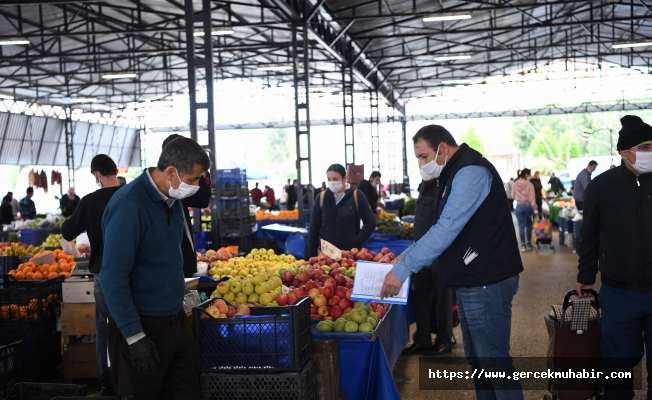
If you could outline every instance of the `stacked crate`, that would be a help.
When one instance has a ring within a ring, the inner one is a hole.
[[[250,215],[249,206],[249,192],[246,177],[246,171],[241,169],[217,170],[217,192],[219,204],[218,212],[220,237],[222,240],[222,245],[231,244],[238,238],[242,244],[245,237],[252,233],[252,227],[255,223],[255,218]]]
[[[251,315],[228,318],[216,319],[208,315],[204,309],[214,300],[209,300],[193,310],[193,317],[199,350],[199,361],[201,372],[202,399],[207,400],[255,399],[282,400],[317,400],[317,366],[312,357],[310,311],[310,297],[304,297],[291,306],[283,307],[251,307]]]

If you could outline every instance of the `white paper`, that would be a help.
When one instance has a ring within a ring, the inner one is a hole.
[[[353,291],[352,290],[351,300],[360,301],[367,301],[373,298],[372,302],[381,303],[407,305],[408,292],[410,285],[410,276],[403,284],[398,295],[384,299],[379,297],[372,298],[381,291],[385,277],[391,270],[393,266],[392,264],[369,262],[365,261],[358,261],[356,265],[356,270]]]
[[[59,241],[65,254],[74,255],[74,256],[78,256],[80,255],[78,251],[77,252],[77,247],[72,243],[64,239],[60,239]]]
[[[322,254],[324,254],[330,258],[334,261],[340,261],[341,259],[342,251],[327,241],[323,239],[319,239],[321,240],[321,246]],[[356,273],[357,275],[357,270]]]

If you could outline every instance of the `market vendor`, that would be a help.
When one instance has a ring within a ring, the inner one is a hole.
[[[211,197],[211,179],[210,175],[207,171],[199,182],[199,189],[196,193],[181,201],[183,209],[184,221],[182,249],[184,261],[183,268],[184,276],[188,278],[193,276],[197,271],[197,260],[194,239],[192,234],[193,230],[192,222],[190,216],[189,208],[197,208],[202,209],[209,206]],[[172,134],[163,141],[163,148],[172,141],[179,138],[185,138],[177,134]]]
[[[364,244],[370,237],[376,226],[375,218],[366,196],[346,182],[346,172],[343,166],[339,164],[333,164],[327,169],[328,189],[316,196],[311,216],[309,232],[309,257],[317,256],[322,238],[340,249],[362,248]],[[364,225],[360,228],[361,219]]]
[[[185,290],[184,280],[182,243],[184,228],[184,220],[181,200],[197,193],[202,176],[210,167],[210,160],[204,149],[192,139],[178,137],[163,148],[156,168],[149,168],[136,179],[116,193],[107,206],[102,223],[105,247],[101,273],[102,287],[110,313],[108,333],[108,343],[114,387],[119,395],[134,395],[136,400],[165,398],[176,399],[200,399],[200,388],[197,347],[182,304]]]
[[[106,207],[111,198],[121,187],[117,179],[117,167],[115,163],[108,155],[100,154],[94,157],[91,162],[91,173],[100,189],[87,195],[80,201],[73,214],[62,224],[62,235],[65,240],[72,241],[83,232],[87,232],[91,249],[89,269],[94,275],[94,295],[96,307],[95,315],[96,335],[96,356],[100,373],[101,396],[114,396],[111,373],[107,361],[107,321],[109,314],[105,299],[100,284],[100,277],[104,248],[101,222]]]

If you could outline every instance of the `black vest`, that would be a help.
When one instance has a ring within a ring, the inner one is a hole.
[[[415,241],[417,241],[427,233],[435,224],[435,207],[437,196],[438,182],[437,178],[429,181],[423,181],[419,186],[419,195],[415,211],[414,232]]]
[[[439,179],[435,220],[438,221],[450,195],[454,179],[458,171],[466,166],[477,165],[488,169],[493,177],[489,194],[454,241],[439,257],[445,287],[478,287],[496,283],[519,274],[523,269],[514,227],[502,180],[493,165],[478,152],[463,144],[447,163]],[[463,260],[470,248],[479,255],[467,265]]]

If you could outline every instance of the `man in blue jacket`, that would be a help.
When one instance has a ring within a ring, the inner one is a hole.
[[[479,153],[465,144],[458,146],[450,132],[441,126],[431,125],[419,130],[412,140],[427,139],[438,152],[433,160],[420,166],[426,176],[439,179],[435,209],[435,225],[417,242],[396,259],[392,271],[387,274],[381,292],[381,297],[396,295],[409,275],[431,265],[438,258],[444,286],[455,288],[466,357],[476,371],[504,372],[510,376],[515,371],[510,354],[510,340],[512,300],[518,289],[519,275],[523,269],[514,227],[501,177],[492,164]],[[477,399],[524,399],[520,383],[514,380],[489,378],[479,374],[474,379]]]
[[[193,195],[199,188],[199,181],[210,166],[210,160],[204,149],[191,139],[180,138],[170,142],[163,149],[156,168],[150,168],[112,197],[105,210],[102,222],[104,241],[103,265],[100,274],[102,288],[110,314],[107,338],[114,388],[119,395],[134,395],[136,400],[165,398],[174,399],[200,398],[197,348],[182,305],[185,288],[184,284],[182,243],[184,231],[184,218],[180,200]]]

